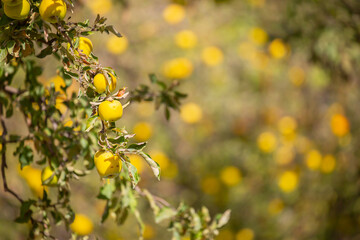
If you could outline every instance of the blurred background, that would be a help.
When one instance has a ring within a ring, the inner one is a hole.
[[[170,82],[180,78],[180,90],[188,94],[179,112],[173,112],[170,120],[166,121],[163,108],[156,112],[152,103],[133,103],[125,110],[124,117],[116,124],[136,133],[136,141],[148,141],[147,151],[162,167],[162,180],[158,182],[145,162],[135,157],[131,158],[140,173],[140,186],[146,188],[177,206],[180,201],[196,207],[207,206],[212,214],[232,209],[231,221],[220,233],[217,240],[284,239],[360,239],[360,198],[359,137],[360,115],[359,109],[360,17],[360,3],[355,0],[322,0],[316,1],[294,0],[285,1],[275,0],[220,0],[178,1],[154,0],[150,1],[132,0],[84,0],[78,2],[71,17],[79,22],[87,18],[93,21],[97,14],[104,16],[123,34],[123,38],[98,34],[89,36],[94,46],[94,54],[98,56],[102,65],[114,68],[118,76],[118,88],[126,86],[131,90],[141,83],[149,84],[148,73],[156,73],[161,80]],[[107,240],[136,239],[138,232],[132,215],[122,226],[117,226],[111,218],[99,224],[105,201],[95,198],[102,183],[94,169],[91,174],[70,184],[74,193],[70,199],[75,212],[86,214],[94,224],[94,236]],[[27,226],[12,222],[17,211],[11,198],[1,190],[0,235],[7,239],[25,239]],[[140,209],[146,224],[144,239],[170,239],[171,235],[166,229],[166,224],[155,225],[151,211],[146,203],[141,201]],[[11,155],[16,146],[9,145],[8,157],[13,158],[8,175],[9,185],[25,196],[33,194],[16,170],[16,159]],[[47,59],[42,62],[44,69],[43,83],[56,82],[57,62]],[[15,121],[11,122],[10,132],[21,134],[23,122]],[[74,83],[74,91],[78,86]]]

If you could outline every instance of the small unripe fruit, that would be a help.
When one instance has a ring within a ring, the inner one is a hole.
[[[10,5],[4,4],[4,12],[7,17],[18,20],[22,20],[27,18],[29,14],[30,10],[30,5],[27,0],[23,0],[17,5]]]
[[[51,23],[55,23],[64,18],[66,14],[66,10],[67,10],[65,2],[61,0],[43,0],[40,5],[39,10],[40,15],[43,20]]]
[[[94,78],[94,85],[96,89],[96,93],[97,92],[100,94],[105,92],[106,90],[107,85],[108,87],[108,82],[104,74],[98,73]],[[112,92],[115,90],[116,86],[116,77],[111,74],[109,74],[111,79],[111,84],[109,87],[109,91]]]
[[[120,158],[109,151],[102,150],[98,150],[100,151],[97,151],[94,157],[94,162],[100,177],[105,178],[113,178],[119,175],[120,172],[122,167],[122,162],[121,164]]]
[[[118,101],[117,100],[109,101],[108,100],[103,102],[99,105],[99,115],[102,120],[111,121],[115,121],[119,120],[122,116],[123,112],[122,104]]]

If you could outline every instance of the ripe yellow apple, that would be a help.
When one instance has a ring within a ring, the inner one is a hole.
[[[100,94],[106,91],[106,86],[107,88],[108,83],[106,79],[104,74],[99,73],[97,74],[96,74],[94,78],[94,82],[93,82],[97,92]],[[111,84],[109,87],[109,91],[111,92],[115,90],[116,86],[116,77],[109,73],[109,74],[111,78]]]
[[[18,20],[22,20],[27,18],[29,14],[30,10],[30,5],[27,0],[23,0],[17,5],[10,5],[4,4],[4,14],[10,18]]]
[[[41,179],[43,183],[44,184],[44,182],[52,176],[53,172],[49,166],[48,166],[42,170],[41,175]],[[45,185],[50,186],[56,186],[58,179],[58,178],[55,174],[51,181],[47,184],[45,184]]]
[[[94,157],[94,162],[96,167],[99,174],[102,178],[113,178],[119,175],[120,171],[121,171],[122,165],[121,161],[117,155],[115,155],[109,151],[102,150],[98,150],[100,151],[97,151]]]
[[[1,1],[5,4],[3,5],[14,6],[21,4],[22,2],[22,0],[3,0]]]
[[[89,235],[93,230],[94,227],[92,222],[86,215],[80,214],[75,214],[75,218],[73,223],[70,226],[71,230],[75,233],[81,236]]]
[[[78,48],[81,52],[87,56],[89,56],[93,49],[93,46],[91,40],[85,37],[80,37],[79,39],[79,43]],[[78,50],[77,52],[75,49],[75,55],[78,56],[79,56]],[[68,42],[67,48],[68,50],[70,49],[70,45]]]
[[[122,104],[118,101],[117,100],[109,101],[108,100],[103,102],[99,105],[99,115],[102,120],[111,121],[115,121],[119,120],[122,116],[123,112]]]
[[[55,23],[64,18],[66,14],[66,10],[67,10],[65,2],[61,0],[42,0],[41,5],[40,3],[39,11],[40,15],[43,20],[51,23]]]

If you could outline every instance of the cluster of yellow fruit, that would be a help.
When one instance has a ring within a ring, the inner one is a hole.
[[[43,20],[51,23],[55,23],[65,18],[67,8],[65,2],[62,0],[43,0],[39,7],[39,11],[40,15]],[[4,4],[4,14],[10,18],[18,20],[22,20],[26,19],[29,15],[31,7],[28,0],[1,0]]]

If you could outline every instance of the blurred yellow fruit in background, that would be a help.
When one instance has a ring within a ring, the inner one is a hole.
[[[39,13],[40,15],[43,20],[52,23],[56,23],[60,20],[63,20],[66,14],[67,9],[66,4],[63,0],[42,0],[40,5],[39,8]]]
[[[195,47],[197,43],[197,37],[194,32],[193,32],[189,30],[182,30],[175,35],[175,42],[178,47],[185,49],[190,49]]]
[[[258,148],[263,152],[266,153],[271,153],[276,149],[277,145],[277,140],[274,134],[270,132],[263,132],[258,136],[257,141]]]
[[[111,53],[115,55],[119,55],[125,52],[128,47],[128,39],[125,37],[124,36],[120,38],[116,36],[111,36],[108,40],[106,44],[107,50]]]
[[[27,18],[29,14],[30,10],[30,5],[28,1],[26,0],[21,0],[19,4],[15,5],[11,5],[5,4],[3,6],[5,15],[10,18],[18,20],[22,20]]]
[[[285,44],[281,39],[274,39],[270,44],[268,49],[269,51],[269,52],[273,58],[278,59],[284,58],[287,55],[288,51],[287,47]]]
[[[259,7],[259,8],[264,6],[266,1],[267,0],[248,0],[248,2],[251,6],[255,7]]]
[[[236,234],[236,240],[252,240],[254,239],[254,235],[255,235],[252,229],[246,228],[242,229]]]
[[[44,168],[41,173],[41,178],[43,185],[53,186],[57,186],[56,185],[58,181],[58,177],[54,174],[53,178],[51,180],[48,184],[44,184],[44,182],[50,178],[53,175],[54,171],[49,167],[51,166],[48,166]]]
[[[320,152],[316,150],[310,150],[306,155],[306,164],[309,169],[313,170],[317,170],[320,166],[322,159],[322,157]]]
[[[288,116],[281,118],[278,123],[278,129],[281,134],[285,135],[289,135],[294,133],[297,127],[297,123],[295,119],[289,116]]]
[[[291,162],[294,158],[295,154],[292,146],[284,145],[286,146],[280,146],[282,147],[278,148],[275,154],[275,160],[278,165],[285,165]]]
[[[122,167],[122,163],[119,157],[118,156],[113,154],[112,152],[103,150],[98,150],[94,156],[94,161],[97,171],[102,178],[113,178],[119,175],[120,172]]]
[[[146,239],[153,239],[155,236],[155,229],[151,226],[147,224],[145,224],[144,229],[143,238]]]
[[[180,116],[183,121],[190,124],[198,123],[202,118],[202,110],[198,104],[194,103],[188,103],[183,105],[182,105],[180,109]]]
[[[119,120],[122,116],[123,112],[122,104],[117,100],[110,101],[106,100],[99,105],[99,115],[102,120],[111,121],[115,121]]]
[[[175,58],[164,63],[163,66],[163,73],[167,78],[176,79],[181,79],[189,77],[192,74],[193,70],[193,65],[191,61],[186,58]]]
[[[343,115],[341,114],[335,114],[331,117],[331,121],[330,123],[333,134],[338,137],[342,137],[349,133],[349,130],[350,128],[348,119]]]
[[[51,84],[49,83],[54,83],[54,87],[56,92],[59,92],[64,93],[64,90],[61,88],[64,88],[66,86],[65,82],[63,78],[57,75],[57,76],[52,77],[49,81],[48,83]]]
[[[108,82],[104,74],[100,73],[96,74],[93,80],[93,83],[96,89],[96,92],[100,94],[105,92],[108,85],[108,91],[109,89],[110,93],[114,91],[116,87],[117,80],[115,76],[110,73],[108,75],[109,79],[110,77],[111,83],[109,87],[108,83]]]
[[[286,193],[292,192],[293,191],[297,188],[298,184],[298,175],[293,171],[284,171],[278,178],[278,185],[281,190]]]
[[[21,170],[19,166],[19,172],[20,174],[26,181],[33,193],[40,198],[43,198],[43,192],[44,190],[47,191],[47,189],[46,187],[42,185],[42,174],[40,169],[37,169],[30,166],[26,166]]]
[[[112,1],[110,0],[88,0],[87,3],[87,5],[91,10],[94,15],[101,14],[99,15],[104,15],[108,13],[111,9],[113,6]]]
[[[238,168],[234,166],[228,166],[224,168],[223,168],[220,173],[220,178],[223,183],[228,186],[234,186],[240,183],[242,179],[242,176],[240,171],[239,168]]]
[[[219,179],[213,176],[209,176],[202,179],[201,184],[201,188],[203,192],[210,195],[214,195],[218,193],[220,189],[220,184]]]
[[[220,48],[213,46],[209,46],[211,47],[206,47],[202,52],[202,59],[205,64],[209,66],[214,66],[218,65],[223,62],[223,57],[224,59],[223,53]]]
[[[144,159],[138,155],[134,154],[130,155],[128,155],[128,156],[130,160],[131,164],[135,166],[138,172],[138,173],[142,173],[144,170]]]
[[[184,7],[178,4],[170,4],[164,9],[163,13],[163,17],[167,23],[174,24],[181,22],[184,19],[185,15],[185,11]]]
[[[288,73],[290,81],[296,86],[301,86],[305,81],[305,73],[303,69],[299,67],[293,66],[295,67],[291,67]]]
[[[152,136],[153,132],[153,126],[150,124],[146,122],[140,122],[136,124],[133,129],[133,133],[136,134],[134,138],[138,141],[141,142],[146,141]]]
[[[92,233],[94,227],[92,221],[86,215],[80,214],[75,214],[75,218],[73,223],[70,226],[71,230],[78,235],[82,236],[87,235],[88,235],[91,233]]]
[[[270,202],[268,206],[268,210],[269,214],[273,216],[278,215],[281,211],[282,213],[282,211],[284,207],[284,202],[280,199],[276,198],[274,199]]]
[[[267,41],[268,40],[268,36],[266,32],[261,28],[257,27],[255,27],[251,29],[249,35],[250,40],[255,44],[260,46],[264,45]]]
[[[325,155],[323,159],[322,160],[321,164],[320,169],[323,173],[330,173],[334,171],[336,164],[336,160],[334,156],[332,155]]]
[[[152,159],[157,162],[160,166],[161,170],[165,171],[170,165],[170,160],[166,154],[161,151],[155,150],[154,150],[149,153]]]

